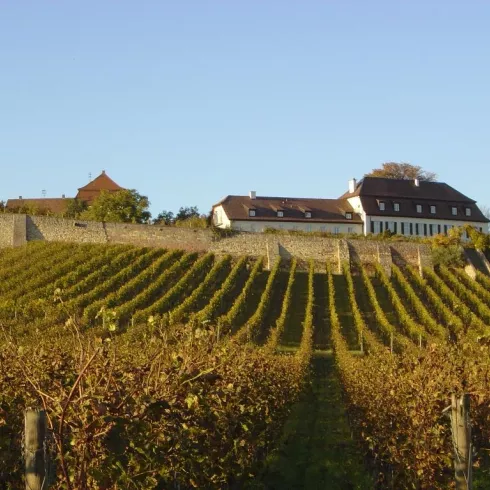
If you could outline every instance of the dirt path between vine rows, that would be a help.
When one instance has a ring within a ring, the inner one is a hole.
[[[373,489],[374,485],[363,463],[363,459],[352,439],[342,400],[340,380],[335,369],[333,355],[328,352],[316,353],[312,360],[312,383],[298,403],[294,406],[291,414],[285,425],[283,435],[277,450],[269,456],[265,470],[254,488],[281,490],[288,489],[300,489],[311,490],[315,489],[342,490],[356,489],[363,490]]]

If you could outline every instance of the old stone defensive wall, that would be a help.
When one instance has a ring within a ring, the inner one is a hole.
[[[184,249],[191,251],[209,251],[219,254],[266,256],[269,263],[273,263],[276,257],[290,258],[295,257],[302,262],[312,258],[320,270],[324,270],[324,265],[328,260],[334,272],[340,273],[342,261],[365,263],[380,263],[387,272],[391,274],[391,263],[405,264],[417,267],[432,265],[429,245],[410,242],[385,242],[311,236],[236,232],[229,234],[217,234],[209,229],[180,228],[163,226],[84,221],[18,214],[0,214],[0,248],[19,246],[35,240],[58,241],[89,243],[128,243],[141,246]]]

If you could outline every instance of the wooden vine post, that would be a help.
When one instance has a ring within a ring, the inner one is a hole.
[[[27,409],[25,413],[25,476],[26,490],[45,490],[48,488],[46,474],[47,461],[45,461],[45,444],[47,423],[46,422],[46,413],[42,410]]]
[[[464,394],[460,399],[453,393],[451,403],[451,425],[455,456],[454,467],[455,465],[455,472],[456,490],[472,490],[472,452],[471,437],[470,414],[470,395]]]

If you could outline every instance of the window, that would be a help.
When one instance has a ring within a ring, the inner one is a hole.
[[[256,211],[254,209],[250,209],[249,212],[249,217],[255,217],[256,215]]]
[[[326,226],[321,226],[320,229],[321,232],[326,232],[326,228],[327,230]]]
[[[306,226],[306,231],[308,232],[312,232],[312,226],[313,225],[309,224],[307,225]]]
[[[419,223],[416,223],[415,226],[415,235],[417,235],[418,237],[419,233]]]
[[[353,232],[353,227],[348,227],[347,233],[348,232],[350,234],[354,233]]]
[[[379,210],[381,211],[385,211],[385,202],[381,201],[379,203]]]
[[[430,208],[430,213],[432,214],[436,214],[436,207],[435,205],[431,205]]]
[[[305,218],[311,218],[311,212],[309,211],[305,211]]]
[[[350,212],[346,212],[345,217],[347,218],[345,219],[352,220],[352,213]]]
[[[422,206],[421,204],[417,204],[416,207],[416,212],[418,213],[422,213]]]
[[[280,218],[284,216],[284,215],[283,211],[279,210],[277,212],[277,217],[281,217]]]
[[[471,208],[466,208],[465,211],[466,216],[471,216]]]
[[[334,227],[334,234],[339,234],[340,232],[340,228],[338,227]]]
[[[400,204],[397,202],[395,202],[394,205],[394,210],[395,212],[399,212],[400,210]]]
[[[456,216],[458,214],[457,211],[457,207],[452,207],[451,210],[453,216]]]

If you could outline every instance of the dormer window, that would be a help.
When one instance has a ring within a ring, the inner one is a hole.
[[[282,210],[278,210],[277,213],[277,217],[281,218],[285,215],[284,214]]]
[[[430,213],[432,214],[436,214],[436,207],[435,205],[431,205],[430,208]]]
[[[305,211],[305,218],[311,218],[311,212],[309,211]]]
[[[352,213],[350,212],[346,212],[345,216],[347,220],[352,220]]]
[[[418,213],[422,213],[422,206],[421,204],[417,204],[416,207],[416,212]]]
[[[255,217],[256,215],[256,210],[254,209],[249,209],[249,217]]]
[[[455,216],[458,214],[457,209],[457,207],[452,207],[451,210],[452,215]]]
[[[466,216],[469,216],[467,217],[471,216],[471,208],[466,208],[465,211]]]
[[[381,211],[385,211],[385,202],[383,201],[379,201],[379,210]]]
[[[394,210],[395,212],[399,212],[400,210],[400,203],[396,202],[392,205],[394,206]]]

